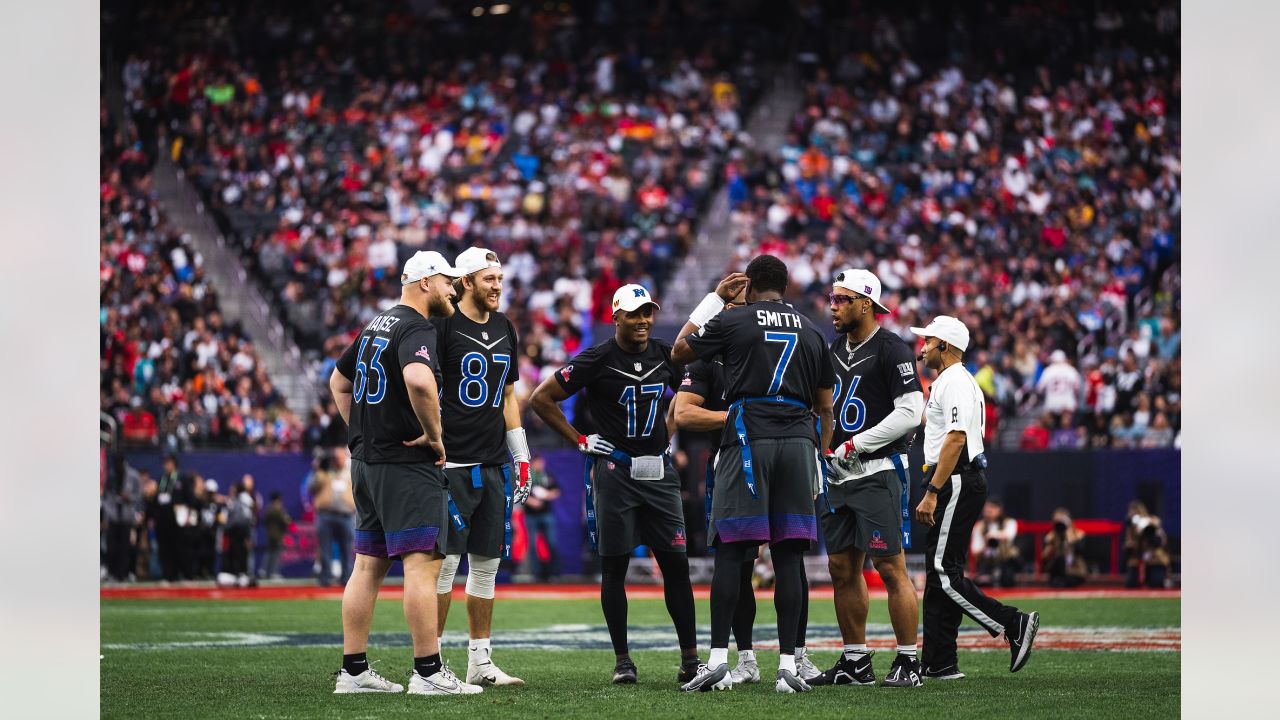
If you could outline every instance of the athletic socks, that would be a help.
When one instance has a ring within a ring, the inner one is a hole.
[[[487,659],[491,653],[490,638],[485,638],[481,639],[471,638],[468,648],[468,656],[470,661],[479,661]]]
[[[780,654],[779,659],[779,670],[786,670],[793,674],[797,673],[796,666],[795,656],[790,654]]]
[[[711,648],[707,666],[711,668],[715,668],[722,664],[727,664],[728,656],[727,648]]]
[[[855,660],[868,653],[868,649],[866,643],[860,644],[845,644],[843,647],[843,655],[846,659]]]
[[[414,657],[414,668],[420,676],[425,678],[435,674],[440,671],[442,667],[441,655],[438,653],[424,657]]]
[[[896,645],[897,654],[915,658],[917,654],[917,649],[915,645]]]
[[[367,660],[367,656],[365,652],[346,654],[343,655],[343,668],[349,675],[354,676],[362,674],[369,669],[369,664]]]
[[[601,603],[602,609],[610,635],[615,655],[623,656],[628,654],[628,633],[627,622],[628,606],[625,588],[625,579],[630,559],[628,555],[602,557]]]

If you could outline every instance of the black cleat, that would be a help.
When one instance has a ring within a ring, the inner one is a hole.
[[[960,672],[957,665],[953,664],[943,668],[935,669],[926,666],[921,672],[922,678],[933,680],[950,681],[962,679],[965,677],[964,673]]]
[[[919,687],[923,685],[919,663],[916,657],[897,653],[890,670],[882,684],[885,687]]]
[[[1019,613],[1015,628],[1016,634],[1010,633],[1010,628],[1006,628],[1006,637],[1009,643],[1011,652],[1011,659],[1010,672],[1018,672],[1028,661],[1039,626],[1039,612],[1031,613]]]
[[[696,677],[700,663],[700,659],[696,657],[682,657],[680,668],[677,674],[677,681],[682,684],[687,683]]]
[[[628,658],[620,660],[616,663],[614,675],[612,680],[613,684],[636,684],[638,680],[637,669],[633,662]]]
[[[852,660],[842,653],[836,664],[830,669],[808,682],[812,686],[835,685],[856,685],[867,686],[875,684],[876,680],[871,658],[875,651],[869,651],[856,659]]]

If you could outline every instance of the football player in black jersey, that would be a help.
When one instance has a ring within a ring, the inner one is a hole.
[[[712,452],[707,462],[707,511],[709,520],[711,490],[713,486],[713,464],[728,415],[727,384],[723,362],[718,358],[700,359],[686,366],[683,379],[673,402],[675,424],[682,433],[703,433],[711,436]],[[756,612],[756,604],[752,579],[758,553],[748,553],[741,566],[739,596],[732,623],[732,632],[740,659],[729,675],[733,684],[759,683],[759,670],[753,647],[753,629]],[[806,576],[802,596],[804,603],[800,619],[796,650],[797,674],[803,679],[808,680],[821,674],[808,657],[804,647],[808,614],[808,585]],[[725,311],[745,304],[745,292],[741,292],[725,305]]]
[[[775,572],[780,657],[775,689],[784,693],[804,692],[811,688],[797,673],[795,651],[803,599],[803,554],[817,538],[814,499],[822,486],[822,463],[819,452],[830,440],[834,374],[825,339],[812,322],[781,300],[789,282],[785,264],[776,257],[762,254],[751,261],[744,274],[734,272],[703,300],[682,329],[672,352],[676,363],[719,356],[725,366],[730,406],[715,472],[709,543],[717,548],[712,591],[712,639],[710,659],[682,689],[703,691],[730,687],[727,653],[728,638],[738,599],[740,564],[762,542],[770,542]],[[745,284],[747,305],[722,312],[722,308]],[[821,427],[815,427],[815,414],[821,418]]]
[[[849,269],[836,274],[829,299],[832,319],[838,334],[830,348],[837,379],[834,397],[834,432],[830,448],[835,451],[825,504],[819,503],[819,517],[827,549],[836,610],[845,649],[835,665],[812,683],[818,685],[874,685],[875,676],[865,638],[869,599],[863,572],[864,560],[870,556],[887,589],[890,615],[897,642],[897,653],[883,684],[892,687],[916,687],[923,684],[917,654],[918,598],[907,573],[903,548],[910,535],[908,465],[907,454],[925,406],[912,350],[900,337],[878,325],[875,315],[889,312],[881,302],[881,283],[873,273],[862,269]]]
[[[403,692],[403,686],[386,680],[368,666],[366,647],[377,594],[393,559],[401,559],[405,576],[403,605],[414,648],[414,667],[408,693],[439,696],[481,693],[481,687],[461,682],[441,661],[438,647],[436,586],[442,558],[441,545],[448,535],[447,489],[441,466],[445,461],[438,394],[440,380],[435,329],[426,318],[452,313],[453,279],[459,275],[438,252],[418,252],[404,264],[400,304],[374,317],[339,360],[329,382],[335,402],[348,428],[353,489],[357,514],[355,537],[356,564],[343,593],[344,658],[334,693]]]
[[[581,352],[535,390],[529,402],[541,419],[586,455],[585,473],[588,530],[602,563],[601,602],[616,656],[614,683],[636,683],[638,671],[629,656],[625,579],[632,552],[642,543],[651,549],[663,575],[666,605],[676,628],[682,659],[677,679],[682,683],[693,677],[698,667],[693,596],[686,553],[687,545],[679,478],[668,457],[667,392],[676,388],[680,375],[671,360],[670,344],[650,335],[658,305],[642,285],[625,285],[613,295],[614,337]],[[591,423],[581,431],[571,424],[557,404],[582,391],[578,409],[586,409]]]
[[[438,583],[439,628],[443,631],[451,603],[454,578],[463,553],[467,553],[469,570],[465,591],[469,630],[467,682],[480,685],[523,685],[523,681],[500,670],[491,659],[490,636],[496,577],[501,559],[510,556],[512,507],[527,494],[529,452],[514,391],[518,342],[513,324],[498,310],[504,274],[495,253],[475,246],[459,254],[454,264],[463,275],[455,286],[459,293],[454,314],[434,319],[442,374],[442,417],[447,460],[444,471],[449,487],[452,526]],[[514,477],[508,455],[516,462]]]

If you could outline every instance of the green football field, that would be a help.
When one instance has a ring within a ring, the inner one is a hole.
[[[661,600],[630,601],[633,653],[641,680],[636,686],[611,686],[613,660],[597,600],[500,600],[495,612],[494,659],[504,669],[528,682],[523,688],[493,688],[467,698],[394,695],[333,695],[332,673],[342,660],[338,599],[242,601],[216,600],[103,600],[101,604],[101,715],[118,718],[278,718],[511,717],[765,717],[850,717],[853,713],[875,717],[1093,718],[1176,717],[1179,712],[1180,658],[1180,600],[1174,598],[1017,599],[1019,607],[1042,612],[1041,634],[1030,663],[1016,675],[1008,673],[1008,649],[966,620],[961,632],[960,665],[968,677],[958,682],[932,682],[919,689],[828,687],[800,695],[776,694],[771,679],[776,668],[776,638],[772,603],[760,602],[756,628],[757,653],[765,682],[716,693],[680,694],[674,678],[678,662],[673,631]],[[384,676],[406,684],[412,654],[399,600],[383,598],[377,608],[369,657]],[[808,643],[819,667],[831,665],[840,646],[830,597],[812,600]],[[466,673],[465,611],[456,601],[445,636],[445,658],[460,675]],[[871,645],[884,648],[892,644],[884,600],[873,599],[869,628]],[[698,602],[701,656],[706,660],[708,602]],[[891,651],[881,650],[874,661],[880,679],[891,663]]]

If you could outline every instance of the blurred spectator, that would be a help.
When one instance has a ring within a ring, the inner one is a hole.
[[[272,491],[270,498],[270,503],[264,517],[267,540],[264,576],[273,579],[278,579],[282,577],[280,571],[280,560],[283,549],[283,542],[293,521],[284,507],[281,495],[278,491]]]
[[[135,579],[136,556],[135,551],[143,487],[150,479],[148,474],[139,472],[121,462],[117,465],[120,469],[116,479],[118,486],[109,488],[102,500],[104,521],[106,525],[106,565],[109,577],[118,581]]]
[[[984,586],[1014,587],[1017,583],[1017,574],[1020,570],[1020,552],[1014,543],[1018,530],[1017,521],[1004,515],[1002,500],[996,497],[988,498],[984,505],[981,519],[974,527],[971,539],[971,555],[976,558],[977,568],[975,582]]]
[[[530,481],[532,488],[523,508],[528,540],[527,558],[532,575],[540,582],[548,582],[558,574],[556,523],[553,504],[560,496],[561,492],[555,478],[545,470],[545,462],[541,456],[535,455],[530,465]]]
[[[349,467],[345,461],[344,449],[340,449],[331,454],[327,453],[319,459],[319,463],[310,483],[309,490],[316,513],[315,524],[320,555],[319,584],[327,587],[333,583],[333,572],[334,544],[341,569],[339,585],[345,585],[353,569],[354,525],[355,505]]]
[[[186,507],[183,499],[188,491],[187,486],[189,479],[179,472],[176,456],[166,455],[163,460],[163,471],[157,481],[156,493],[148,503],[146,512],[150,526],[155,530],[155,543],[163,580],[172,581],[179,579],[182,569],[182,558],[179,525],[175,510],[179,506]]]
[[[252,533],[256,520],[253,495],[244,488],[243,483],[235,483],[227,499],[227,518],[224,534],[226,548],[222,570],[219,574],[219,581],[223,584],[236,584],[242,587],[256,584],[256,580],[250,576],[248,560],[252,544]]]
[[[1055,424],[1051,415],[1034,418],[1023,431],[1020,446],[1021,450],[1036,451],[1049,449],[1051,435],[1049,427]]]
[[[1052,413],[1067,413],[1068,417],[1076,411],[1082,387],[1082,379],[1078,370],[1068,362],[1066,354],[1061,350],[1054,350],[1050,357],[1050,365],[1045,368],[1036,384],[1036,389],[1043,394],[1045,411]]]
[[[1150,513],[1142,502],[1135,500],[1130,503],[1125,526],[1124,547],[1127,559],[1126,587],[1164,588],[1167,583],[1172,562],[1167,547],[1167,538],[1159,517]]]
[[[1054,587],[1076,587],[1084,582],[1088,572],[1083,555],[1083,541],[1086,534],[1075,527],[1069,512],[1064,508],[1057,508],[1053,514],[1053,529],[1045,535],[1041,559],[1049,578],[1050,585]]]

